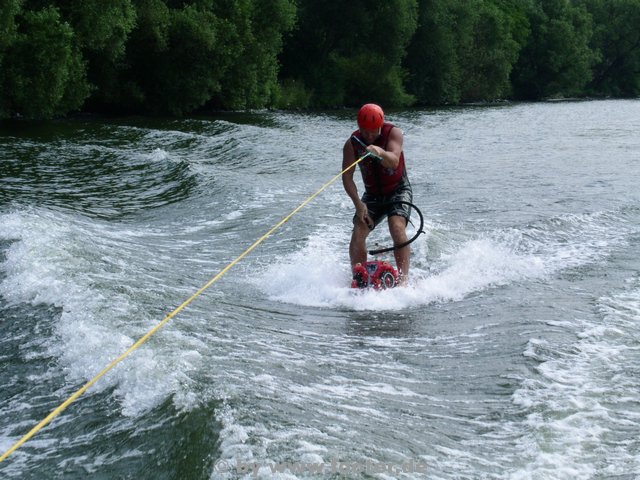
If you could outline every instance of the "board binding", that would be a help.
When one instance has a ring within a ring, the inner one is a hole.
[[[363,264],[359,263],[354,266],[353,271],[353,278],[351,287],[360,289],[371,288],[378,290],[393,288],[399,284],[399,276],[398,272],[389,262],[377,260],[378,261],[368,261]]]

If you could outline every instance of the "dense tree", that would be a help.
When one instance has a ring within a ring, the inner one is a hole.
[[[6,0],[0,8],[0,65],[4,67],[0,73],[0,116],[19,115],[48,117],[69,112],[81,106],[91,92],[88,106],[100,110],[184,114],[208,103],[222,107],[235,109],[266,106],[274,101],[278,92],[278,54],[282,47],[282,35],[293,26],[295,15],[294,0],[197,0],[193,1],[137,0],[90,0],[79,2],[72,0]]]
[[[10,114],[8,105],[9,97],[6,91],[5,79],[3,73],[5,69],[4,65],[4,58],[7,50],[15,40],[17,35],[16,16],[20,11],[20,6],[21,2],[18,0],[7,0],[0,3],[0,118],[6,117]]]
[[[2,55],[5,50],[13,41],[16,35],[16,26],[15,17],[20,12],[21,0],[3,0],[0,4],[0,55]]]
[[[471,42],[461,46],[462,50],[460,57],[462,65],[461,86],[461,101],[479,101],[494,100],[507,97],[510,92],[510,74],[521,47],[514,39],[515,19],[490,0],[479,1],[473,6]]]
[[[532,100],[553,97],[594,95],[637,96],[640,92],[640,0],[355,0],[351,2],[296,0],[14,0],[0,0],[0,118],[19,116],[44,118],[81,110],[183,115],[201,108],[320,107],[357,106],[368,100],[388,106],[453,103],[511,98]]]
[[[294,26],[296,10],[294,4],[289,0],[245,0],[243,9],[236,12],[237,18],[236,24],[240,26],[237,32],[238,47],[233,56],[233,62],[221,80],[221,91],[225,93],[213,99],[214,104],[226,108],[252,108],[273,104],[278,96],[279,91],[278,76],[279,66],[277,58],[282,49],[283,33],[290,30]]]
[[[401,67],[401,62],[417,24],[417,4],[415,0],[357,0],[349,2],[300,0],[298,4],[298,22],[297,29],[287,43],[282,58],[283,68],[282,77],[300,82],[311,90],[313,104],[321,106],[357,105],[369,100],[398,105],[407,105],[413,100],[404,89],[405,72]]]
[[[596,55],[588,44],[592,33],[592,19],[584,7],[567,1],[549,0],[536,0],[529,14],[531,29],[531,35],[527,44],[522,51],[513,72],[512,79],[516,98],[537,99],[559,96],[567,96],[578,95],[591,78],[591,68],[596,59]]]
[[[463,101],[491,100],[508,96],[510,89],[509,76],[523,42],[522,38],[527,38],[527,25],[514,2],[506,1],[479,0],[472,2],[461,0],[422,0],[420,4],[419,27],[409,47],[409,52],[405,64],[411,74],[408,84],[409,90],[417,96],[420,103],[455,103]]]
[[[168,7],[165,2],[157,0],[139,0],[138,5],[139,23],[131,35],[126,63],[128,67],[123,76],[123,83],[128,84],[123,100],[136,110],[157,113],[168,113],[179,115],[201,106],[220,90],[220,77],[232,60],[230,50],[221,47],[225,39],[225,25],[210,11],[194,5],[188,5],[177,9]]]
[[[102,0],[84,0],[80,3],[76,0],[57,0],[56,5],[73,27],[77,39],[82,48],[88,51],[97,52],[103,57],[114,59],[121,57],[125,50],[125,46],[128,35],[135,24],[136,12],[131,0],[110,0],[106,2]]]
[[[73,0],[57,0],[57,5],[63,15],[73,27],[78,45],[87,63],[88,80],[94,87],[91,106],[96,105],[100,102],[108,101],[120,88],[119,77],[128,37],[136,22],[136,11],[131,0],[84,0],[80,2]]]
[[[582,3],[591,14],[594,21],[594,33],[591,40],[591,46],[599,55],[599,59],[593,69],[593,77],[588,86],[588,93],[599,95],[624,96],[640,96],[640,0],[583,0]]]
[[[50,117],[57,114],[62,114],[80,108],[89,94],[90,89],[86,79],[84,62],[75,42],[73,29],[63,20],[55,7],[48,7],[40,10],[24,12],[17,21],[18,29],[14,39],[6,50],[0,75],[3,110],[7,116],[17,114],[27,117]]]
[[[465,0],[422,0],[419,7],[418,28],[408,48],[408,54],[404,63],[410,74],[407,82],[408,90],[416,96],[419,103],[426,104],[434,104],[457,103],[460,99],[461,66],[458,57],[458,45],[469,43],[471,35],[471,23],[466,13]]]
[[[128,105],[136,110],[160,113],[183,114],[209,103],[225,108],[236,109],[265,106],[270,100],[277,85],[277,54],[281,48],[282,34],[293,25],[294,11],[293,4],[287,0],[244,0],[240,1],[222,0],[201,1],[185,5],[181,2],[169,3],[158,0],[137,0],[138,22],[130,37],[125,70],[120,84],[126,86],[121,91],[122,98],[114,103]]]

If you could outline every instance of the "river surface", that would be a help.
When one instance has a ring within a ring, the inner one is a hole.
[[[611,479],[640,479],[640,100],[503,105],[387,112],[388,119],[404,130],[407,163],[416,203],[425,215],[425,233],[413,244],[410,286],[389,291],[356,293],[349,288],[348,246],[353,206],[337,180],[0,465],[1,479],[234,479],[238,478]],[[355,128],[355,111],[316,114],[261,112],[183,119],[78,119],[40,123],[0,124],[0,449],[2,453],[340,171],[342,144]],[[371,244],[389,245],[388,231],[382,226],[372,233]]]

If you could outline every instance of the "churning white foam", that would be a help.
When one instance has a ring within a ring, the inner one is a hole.
[[[527,434],[520,440],[523,463],[509,478],[516,479],[558,479],[591,478],[595,476],[628,477],[640,475],[640,458],[630,439],[634,438],[640,416],[636,394],[640,386],[636,373],[640,358],[638,343],[640,339],[640,284],[637,278],[630,280],[631,286],[624,291],[597,300],[599,316],[594,320],[574,319],[576,326],[580,331],[575,342],[559,346],[551,345],[548,341],[534,338],[530,340],[524,355],[541,363],[536,368],[538,376],[525,380],[513,396],[514,403],[522,407],[526,415]]]
[[[476,233],[472,238],[462,239],[453,233],[448,240],[444,231],[444,245],[436,258],[429,258],[428,244],[430,232],[413,245],[411,278],[408,286],[387,291],[356,291],[350,288],[350,269],[347,255],[348,241],[343,230],[335,226],[323,228],[321,232],[312,236],[301,250],[292,253],[265,267],[254,282],[272,299],[288,303],[320,307],[344,307],[359,310],[398,310],[436,302],[458,301],[472,293],[515,282],[535,280],[558,271],[598,260],[606,255],[624,236],[616,220],[601,214],[572,215],[525,227]],[[384,258],[394,263],[392,255]]]
[[[0,284],[0,293],[9,304],[41,304],[54,305],[60,308],[60,315],[54,326],[55,337],[46,340],[49,353],[60,361],[61,366],[72,382],[79,384],[92,378],[124,352],[153,325],[160,320],[147,314],[145,306],[138,301],[126,273],[131,259],[117,254],[123,252],[126,239],[134,246],[138,233],[70,214],[38,209],[0,215],[0,238],[10,242],[3,267],[5,277]],[[199,355],[185,356],[170,351],[157,354],[157,349],[164,349],[163,344],[156,344],[151,349],[148,344],[131,355],[125,368],[117,367],[93,387],[101,391],[115,386],[116,395],[120,398],[124,414],[135,415],[153,407],[188,383],[184,373],[190,369],[188,358],[197,364]],[[181,368],[173,368],[177,362]]]
[[[254,282],[273,299],[289,303],[321,307],[345,307],[357,310],[398,310],[430,303],[458,300],[473,292],[519,280],[537,277],[544,274],[545,269],[543,260],[533,255],[516,253],[492,239],[468,240],[450,254],[444,254],[436,260],[437,271],[423,268],[429,262],[414,255],[410,281],[408,286],[385,291],[355,290],[350,288],[350,269],[346,255],[346,240],[336,241],[337,230],[325,230],[322,235],[312,236],[305,247],[266,267]],[[388,261],[394,262],[393,258],[389,256]],[[337,254],[339,248],[343,253]]]

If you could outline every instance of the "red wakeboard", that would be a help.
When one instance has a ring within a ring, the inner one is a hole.
[[[368,261],[363,264],[358,263],[353,269],[353,278],[351,287],[360,289],[369,288],[373,288],[377,290],[392,288],[398,285],[399,281],[399,275],[397,270],[387,261]]]

